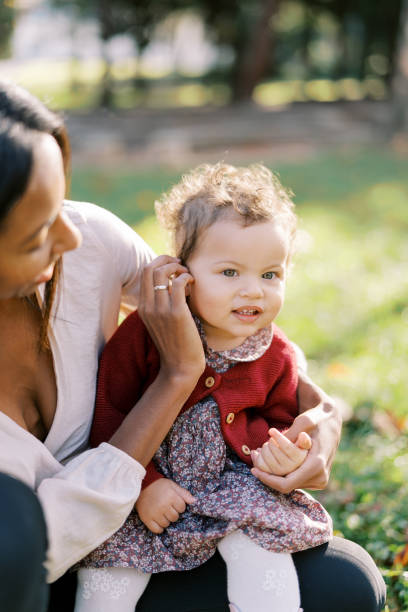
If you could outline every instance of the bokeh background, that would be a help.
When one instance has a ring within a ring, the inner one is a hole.
[[[345,418],[343,437],[327,490],[318,494],[333,515],[336,532],[363,544],[375,558],[388,584],[388,611],[408,611],[408,452],[407,352],[408,340],[408,4],[407,0],[152,0],[3,0],[0,4],[0,75],[22,84],[66,117],[73,148],[72,197],[106,206],[132,225],[159,253],[167,251],[166,237],[155,223],[153,201],[193,165],[220,160],[241,164],[261,161],[278,173],[284,185],[292,189],[300,220],[299,246],[279,323],[306,352],[311,377],[337,399]]]

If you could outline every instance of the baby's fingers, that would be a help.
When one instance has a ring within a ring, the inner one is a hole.
[[[297,444],[299,437],[296,443],[291,442],[286,436],[276,429],[274,428],[269,430],[269,434],[271,437],[270,442],[274,443],[276,447],[278,447],[282,455],[285,455],[289,460],[296,461],[304,457],[304,450],[308,450]],[[305,433],[305,437],[302,437],[302,441],[308,444],[307,439],[311,440],[309,436],[304,432],[301,433]]]
[[[186,504],[191,504],[195,502],[196,498],[186,489],[175,483],[173,483],[174,492],[175,494],[173,499],[172,504],[179,512],[183,512],[186,508]]]
[[[152,520],[147,523],[145,523],[146,527],[153,533],[158,534],[162,533],[164,530],[164,528],[160,526],[157,522]]]
[[[264,459],[261,449],[257,450],[252,450],[251,452],[251,456],[253,464],[253,466],[263,471],[269,472],[269,468]]]
[[[170,522],[175,522],[179,519],[180,513],[179,511],[172,506],[168,508],[165,514],[166,519]]]

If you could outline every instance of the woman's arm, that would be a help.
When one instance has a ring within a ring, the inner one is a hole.
[[[193,282],[191,275],[173,258],[162,255],[144,268],[141,281],[141,290],[138,311],[152,338],[160,355],[160,369],[157,377],[127,416],[109,442],[124,451],[145,466],[150,460],[170,428],[184,403],[188,399],[205,367],[204,351],[197,329],[187,305],[185,294],[186,284]],[[154,286],[168,286],[171,277],[171,290],[154,290]]]
[[[192,278],[177,261],[167,256],[161,256],[146,267],[142,274],[141,298],[139,304],[139,311],[160,353],[161,363],[158,376],[125,418],[109,442],[80,454],[62,467],[55,460],[49,475],[41,480],[38,491],[46,518],[49,541],[47,560],[48,580],[52,581],[60,576],[72,565],[96,547],[118,529],[133,507],[138,497],[145,472],[142,466],[147,464],[166,435],[178,413],[195,386],[204,368],[205,361],[202,344],[185,299],[185,286]],[[166,285],[173,274],[172,291],[164,290],[154,291],[154,285]],[[131,342],[136,340],[130,336],[126,339]]]
[[[312,439],[312,447],[305,461],[298,469],[283,477],[268,474],[257,467],[255,460],[254,475],[267,485],[283,493],[287,493],[296,488],[321,489],[327,486],[331,467],[340,439],[341,429],[341,415],[333,400],[321,389],[311,381],[305,373],[299,371],[298,397],[300,413],[285,434],[294,444],[300,432],[304,431],[308,433]]]

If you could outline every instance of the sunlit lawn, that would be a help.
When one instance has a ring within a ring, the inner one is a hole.
[[[322,155],[306,163],[276,166],[285,185],[293,189],[300,219],[301,244],[288,285],[286,305],[279,319],[280,324],[291,338],[303,347],[308,357],[311,376],[329,392],[342,400],[349,417],[328,490],[319,495],[333,515],[336,532],[363,544],[371,553],[384,572],[389,586],[388,608],[394,611],[408,610],[408,577],[394,561],[395,555],[403,549],[408,533],[408,401],[408,356],[408,160],[387,151],[360,151],[341,155]],[[73,184],[73,197],[94,201],[111,209],[135,227],[159,253],[166,250],[163,234],[159,233],[152,214],[152,203],[161,191],[178,179],[179,175],[161,168],[140,172],[128,170],[109,172],[104,168],[103,172],[89,169],[75,169]]]

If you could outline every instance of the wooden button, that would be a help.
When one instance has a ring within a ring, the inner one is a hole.
[[[251,452],[248,446],[247,445],[243,445],[241,448],[242,452],[246,455],[250,455],[251,453]]]
[[[205,381],[205,385],[207,388],[211,388],[215,383],[215,381],[214,377],[210,376],[208,377],[207,377]]]
[[[234,421],[235,417],[235,414],[232,412],[231,412],[227,415],[226,419],[226,423],[229,424],[230,424]]]

